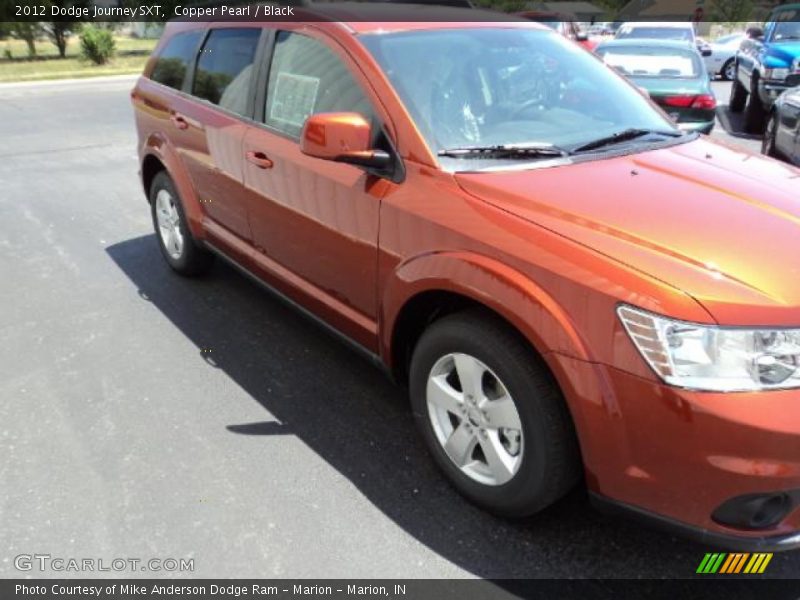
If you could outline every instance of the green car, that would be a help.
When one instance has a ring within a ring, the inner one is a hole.
[[[604,42],[595,49],[595,53],[609,66],[616,69],[637,86],[648,92],[650,96],[678,125],[681,130],[710,133],[715,123],[716,100],[711,87],[711,83],[702,58],[696,49],[689,43],[677,41],[665,41],[645,39],[624,39]]]

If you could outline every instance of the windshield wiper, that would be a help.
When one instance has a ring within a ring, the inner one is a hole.
[[[568,156],[569,152],[552,144],[535,142],[530,143],[499,145],[459,147],[440,150],[437,155],[458,158],[527,158],[550,157],[563,157]]]
[[[573,153],[589,151],[646,136],[647,135],[660,135],[670,137],[679,137],[683,135],[683,132],[673,131],[666,131],[636,128],[629,128],[608,136],[597,139],[579,146],[572,150]]]

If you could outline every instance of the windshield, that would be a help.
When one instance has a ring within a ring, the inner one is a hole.
[[[627,76],[635,77],[678,78],[696,78],[700,76],[701,70],[700,60],[696,52],[682,49],[636,46],[601,46],[596,51],[606,64]]]
[[[598,138],[633,128],[676,132],[674,125],[652,107],[642,95],[609,69],[603,68],[594,56],[558,35],[544,29],[499,28],[446,29],[360,36],[362,42],[374,56],[395,88],[434,154],[449,148],[538,143],[567,148],[580,146]],[[443,158],[443,166],[457,168],[451,162],[465,159]]]
[[[800,40],[800,21],[796,20],[790,21],[786,21],[782,20],[777,22],[775,26],[774,32],[772,37],[773,41],[792,40]],[[779,15],[779,18],[784,19],[800,19],[800,11],[785,11]]]
[[[683,41],[692,41],[693,37],[692,30],[687,27],[659,27],[655,26],[649,27],[637,26],[635,27],[627,26],[620,29],[615,37],[618,39],[653,39]]]

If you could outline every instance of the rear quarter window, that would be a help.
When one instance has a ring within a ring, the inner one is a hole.
[[[189,65],[194,60],[203,31],[197,30],[177,34],[168,41],[158,56],[153,70],[150,75],[150,79],[169,87],[180,90],[183,85]]]

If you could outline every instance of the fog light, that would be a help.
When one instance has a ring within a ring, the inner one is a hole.
[[[774,526],[781,522],[793,508],[794,503],[789,495],[785,493],[779,492],[766,494],[750,494],[733,498],[720,505],[712,514],[712,519],[720,524],[741,529],[766,529]]]

